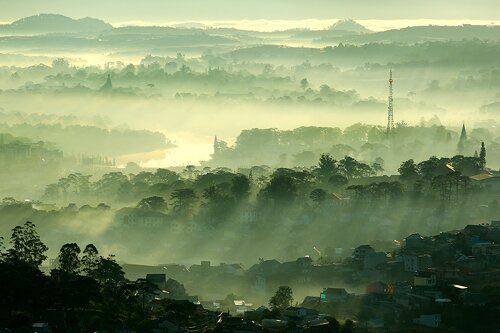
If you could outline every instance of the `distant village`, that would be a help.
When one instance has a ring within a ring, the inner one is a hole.
[[[478,329],[473,331],[490,332],[499,313],[500,305],[500,221],[493,221],[489,224],[467,226],[462,230],[443,232],[431,237],[425,237],[419,234],[411,234],[401,242],[388,243],[380,242],[358,246],[347,256],[340,251],[336,257],[319,257],[315,260],[308,256],[287,262],[261,259],[258,263],[245,270],[240,264],[225,264],[213,265],[208,260],[189,266],[174,264],[154,266],[123,264],[123,268],[129,280],[144,279],[155,286],[147,295],[147,302],[152,309],[165,300],[177,304],[184,309],[194,304],[193,311],[204,315],[198,327],[182,327],[177,325],[174,317],[155,321],[155,332],[191,332],[209,329],[219,332],[337,332],[340,320],[353,324],[357,332],[411,332],[457,332],[470,331],[472,325]],[[293,290],[317,290],[317,292],[299,299],[290,300],[288,307],[278,310],[269,304],[254,301],[264,299],[285,286]],[[185,291],[200,285],[210,285],[215,294],[216,287],[227,289],[238,288],[242,295],[229,294],[223,299],[191,295]]]

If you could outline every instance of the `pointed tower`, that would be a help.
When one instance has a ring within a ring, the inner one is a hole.
[[[110,74],[108,74],[106,82],[100,89],[101,92],[106,92],[111,91],[113,87],[111,79]]]
[[[461,133],[458,144],[458,154],[463,155],[465,151],[465,147],[467,140],[467,134],[465,126],[465,124],[463,121],[463,126],[461,132]]]
[[[460,141],[465,142],[467,141],[467,135],[464,121],[463,124],[463,125],[460,138]]]
[[[220,149],[218,140],[217,136],[215,136],[213,146],[213,158],[216,158],[218,156]]]
[[[390,70],[389,87],[388,108],[388,117],[387,130],[387,134],[391,134],[394,130],[393,106],[393,78],[392,69]]]

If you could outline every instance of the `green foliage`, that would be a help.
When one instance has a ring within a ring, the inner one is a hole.
[[[328,183],[332,185],[335,189],[336,188],[342,187],[348,184],[349,180],[345,176],[338,174],[332,176],[328,179]]]
[[[328,179],[332,176],[337,172],[337,161],[330,156],[332,155],[326,154],[322,154],[320,157],[318,168],[318,172],[320,176],[326,179]]]
[[[291,176],[284,174],[280,174],[278,173],[273,176],[267,186],[263,189],[261,193],[264,198],[274,200],[275,203],[279,205],[289,204],[293,203],[296,197],[298,189],[295,180]]]
[[[76,243],[69,243],[63,245],[60,250],[58,258],[58,265],[60,270],[68,274],[75,274],[79,272],[81,263],[79,256],[81,251],[79,247]]]
[[[417,177],[418,179],[419,174],[417,166],[414,162],[412,158],[410,160],[403,162],[399,168],[398,167],[398,172],[399,172],[403,181],[411,181],[416,180]]]
[[[235,176],[232,180],[231,188],[231,192],[237,200],[241,200],[245,198],[249,195],[251,187],[250,179],[246,176],[241,174]]]
[[[481,142],[481,148],[479,156],[479,159],[481,164],[481,168],[484,169],[486,166],[486,150],[484,142]]]
[[[82,272],[86,275],[90,277],[95,277],[100,263],[101,258],[97,249],[94,244],[88,244],[83,251],[81,261]]]
[[[328,194],[325,190],[321,189],[316,189],[312,191],[309,196],[312,201],[318,205],[320,205],[326,201]]]
[[[95,273],[95,278],[101,285],[113,287],[117,287],[126,282],[125,278],[125,274],[120,265],[116,261],[112,255],[105,258],[101,258],[97,269]]]
[[[36,231],[35,226],[32,222],[28,221],[22,226],[16,226],[12,231],[10,242],[11,246],[8,250],[7,257],[9,261],[20,261],[30,266],[37,267],[47,258],[44,253],[48,250],[47,246],[41,241]]]
[[[190,213],[194,206],[197,200],[196,192],[192,189],[186,188],[178,189],[173,191],[171,195],[172,205],[175,212],[185,214]]]
[[[145,198],[140,201],[137,206],[137,208],[156,211],[164,211],[167,209],[167,205],[165,199],[162,197],[157,196],[153,196],[151,197]]]
[[[274,295],[270,298],[269,305],[273,311],[282,311],[286,309],[292,305],[293,299],[293,293],[292,289],[288,286],[280,286]]]
[[[375,174],[372,168],[368,165],[364,163],[360,162],[349,156],[345,156],[344,159],[340,160],[338,164],[339,168],[344,171],[343,172],[347,178],[356,178],[367,177],[371,176]]]

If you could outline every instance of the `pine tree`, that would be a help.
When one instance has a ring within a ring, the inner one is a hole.
[[[481,164],[482,168],[484,169],[486,166],[486,151],[484,142],[481,143],[481,148],[480,152],[479,157]]]

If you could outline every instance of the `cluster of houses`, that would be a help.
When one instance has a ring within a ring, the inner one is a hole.
[[[441,233],[430,237],[414,234],[407,237],[399,248],[391,251],[380,251],[369,245],[362,245],[352,250],[352,255],[341,261],[314,260],[310,257],[301,257],[291,262],[280,262],[276,260],[263,260],[246,270],[239,264],[228,264],[212,265],[207,261],[187,267],[180,265],[162,265],[163,276],[174,277],[186,285],[186,290],[198,290],[196,286],[207,285],[209,289],[233,290],[247,297],[235,296],[217,300],[201,300],[187,295],[179,300],[189,300],[212,313],[213,323],[221,325],[226,332],[267,330],[312,331],[325,329],[332,325],[331,317],[356,320],[359,328],[368,331],[396,331],[403,328],[434,330],[459,326],[461,321],[471,320],[470,316],[498,311],[500,304],[498,293],[488,291],[490,285],[493,289],[500,284],[500,221],[493,221],[486,225],[468,225],[462,230]],[[289,285],[294,291],[294,295],[302,300],[303,290],[317,290],[318,294],[304,297],[303,302],[277,315],[264,306],[279,286]],[[132,269],[124,265],[125,271]],[[203,292],[203,299],[207,299],[207,295]]]
[[[50,144],[42,141],[36,142],[31,142],[13,141],[6,143],[4,140],[4,135],[0,133],[0,164],[3,168],[20,167],[29,167],[33,168],[34,165],[40,165],[55,161],[61,161],[63,156],[62,152],[54,147]]]

